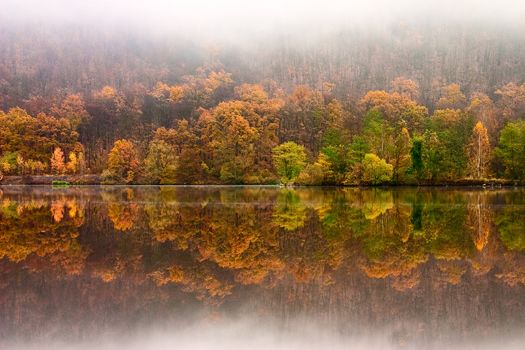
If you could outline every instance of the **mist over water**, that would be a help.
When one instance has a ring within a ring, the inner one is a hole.
[[[343,338],[339,335],[325,332],[321,329],[314,327],[305,327],[298,329],[285,331],[247,319],[225,324],[218,323],[191,327],[181,330],[171,330],[159,331],[154,329],[148,332],[144,332],[124,337],[107,337],[102,339],[90,340],[76,343],[63,341],[54,343],[12,345],[15,350],[36,349],[76,349],[80,350],[97,348],[105,350],[124,349],[138,350],[143,349],[177,349],[181,348],[194,350],[215,349],[219,350],[234,349],[244,349],[248,348],[256,350],[269,349],[324,349],[328,348],[335,349],[391,349],[398,348],[388,341],[380,338],[368,339],[361,337]]]
[[[341,350],[345,349],[360,350],[369,350],[426,349],[438,349],[465,350],[476,349],[487,350],[492,349],[517,350],[523,348],[524,336],[518,333],[511,337],[504,339],[495,339],[474,340],[460,344],[449,342],[435,341],[428,343],[411,342],[407,339],[392,337],[391,333],[387,331],[345,336],[339,333],[330,332],[312,323],[303,322],[284,329],[249,318],[227,322],[215,322],[185,327],[169,329],[161,327],[138,331],[131,334],[103,337],[80,341],[52,341],[29,343],[8,343],[7,348],[15,350],[31,350],[35,349],[50,350],[63,350],[67,349],[82,350],[95,349],[106,350],[118,350],[122,349],[137,350],[172,349],[205,350],[209,349],[224,350],[250,349],[259,350],[271,349],[282,350],[317,350],[328,349]]]

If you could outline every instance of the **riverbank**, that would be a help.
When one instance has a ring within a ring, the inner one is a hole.
[[[99,175],[90,174],[88,175],[38,175],[16,176],[3,176],[0,181],[0,185],[51,185],[55,182],[66,182],[71,184],[80,185],[100,185],[102,182],[102,177]]]
[[[73,185],[103,185],[103,180],[101,175],[91,174],[85,175],[38,175],[16,176],[3,176],[0,181],[0,185],[51,185],[55,182],[66,182]],[[444,187],[448,186],[455,187],[466,187],[470,186],[483,187],[495,187],[522,186],[523,184],[516,181],[504,179],[460,179],[462,180],[434,182],[406,183],[392,184],[385,184],[385,186],[427,186]],[[131,184],[121,183],[115,185],[148,185],[150,183],[136,182]],[[218,182],[216,183],[208,183],[202,185],[228,185],[223,183]],[[346,186],[349,187],[370,186],[365,184]],[[171,184],[174,185],[188,185],[186,184]],[[344,186],[334,186],[337,187],[346,187]]]

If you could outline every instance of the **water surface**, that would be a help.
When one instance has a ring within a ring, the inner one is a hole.
[[[4,187],[0,191],[0,348],[12,349],[247,349],[396,349],[400,348],[521,349],[525,343],[525,191],[518,189],[480,190],[450,189],[385,189],[325,188],[285,189],[258,187],[92,187],[61,189],[46,187]]]

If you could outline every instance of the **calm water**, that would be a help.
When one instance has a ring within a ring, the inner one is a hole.
[[[0,349],[307,349],[395,349],[399,348],[518,349],[525,348],[525,190],[301,189],[202,187],[134,187],[53,189],[46,187],[4,187],[0,191]]]

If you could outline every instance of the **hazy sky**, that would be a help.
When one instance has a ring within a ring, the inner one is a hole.
[[[165,21],[169,22],[180,21],[186,24],[196,24],[209,22],[227,25],[236,23],[253,24],[254,20],[265,22],[271,21],[288,22],[319,20],[330,20],[340,18],[357,19],[361,18],[372,19],[390,16],[407,15],[420,15],[452,16],[469,18],[480,17],[507,19],[522,16],[525,10],[525,1],[521,0],[345,0],[190,0],[1,0],[0,11],[7,15],[24,18],[57,19],[77,19],[81,18],[98,19],[123,19],[160,25]]]
[[[30,21],[74,22],[131,24],[155,30],[220,35],[259,33],[297,29],[312,31],[333,28],[351,23],[373,27],[390,20],[418,18],[423,21],[441,19],[517,22],[525,20],[525,0],[346,0],[194,0],[5,0],[0,0],[0,17]]]

